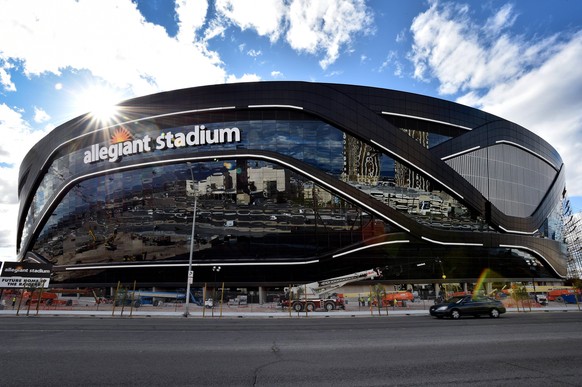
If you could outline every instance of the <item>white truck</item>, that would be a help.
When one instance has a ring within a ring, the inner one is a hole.
[[[382,275],[381,270],[376,268],[315,282],[299,285],[295,285],[290,288],[285,288],[285,294],[281,302],[282,309],[291,307],[294,311],[299,312],[305,310],[309,312],[319,309],[323,309],[326,311],[331,311],[337,309],[345,309],[345,302],[342,295],[338,295],[335,291],[341,287],[349,283],[362,280],[373,279]]]
[[[133,302],[133,306],[137,308],[143,305],[161,306],[165,302],[177,302],[175,301],[183,302],[186,297],[186,292],[162,291],[127,290],[125,292],[117,294],[117,299],[114,303],[121,305],[125,299],[127,305]],[[191,291],[190,298],[190,302],[197,305],[202,306],[203,302],[195,297]]]

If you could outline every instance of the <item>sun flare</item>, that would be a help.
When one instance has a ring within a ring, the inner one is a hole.
[[[113,88],[102,85],[92,85],[81,91],[77,97],[77,104],[79,107],[80,111],[87,112],[95,119],[103,123],[108,121],[118,113],[118,108],[115,104],[122,99],[120,93]]]

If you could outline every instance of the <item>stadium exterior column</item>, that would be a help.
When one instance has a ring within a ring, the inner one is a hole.
[[[262,305],[266,302],[266,289],[261,286],[260,285],[258,290],[259,296],[259,304]]]

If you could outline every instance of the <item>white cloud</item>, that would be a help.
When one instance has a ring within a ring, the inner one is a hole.
[[[382,72],[390,67],[394,67],[393,75],[399,78],[403,78],[404,68],[402,63],[400,62],[398,54],[396,51],[390,51],[387,56],[385,60],[378,69],[378,72]]]
[[[270,75],[271,75],[272,78],[279,79],[285,78],[284,74],[282,72],[278,71],[272,71]]]
[[[504,4],[499,10],[496,14],[487,19],[483,28],[485,32],[494,35],[499,34],[500,30],[508,28],[514,24],[518,16],[515,12],[512,4]]]
[[[555,35],[530,41],[519,35],[506,32],[507,27],[512,26],[517,18],[511,5],[505,5],[481,26],[470,20],[468,6],[455,3],[440,3],[433,0],[428,10],[420,14],[414,19],[411,28],[414,43],[409,56],[415,66],[415,77],[425,80],[435,78],[440,83],[439,92],[443,94],[461,94],[456,100],[461,103],[477,107],[519,124],[534,132],[554,146],[565,162],[569,196],[582,196],[582,131],[582,48],[582,31],[569,35]]]
[[[0,261],[12,261],[16,260],[16,250],[15,245],[17,224],[16,224],[18,205],[0,203],[0,218],[4,220],[0,225]],[[4,168],[0,168],[0,173],[4,173]]]
[[[512,14],[512,7],[504,6],[498,13],[486,22],[484,28],[471,20],[468,6],[456,3],[440,3],[433,0],[429,9],[415,17],[411,26],[411,32],[413,36],[413,45],[409,56],[415,67],[414,75],[417,79],[426,80],[428,76],[436,78],[440,81],[439,93],[444,94],[453,94],[481,88],[490,88],[501,82],[507,82],[523,75],[525,71],[538,66],[553,53],[552,46],[555,42],[556,37],[552,36],[535,43],[526,42],[519,36],[510,36],[503,30],[513,24],[516,16]]]
[[[196,41],[196,32],[203,26],[207,16],[208,4],[206,0],[176,0],[176,4],[175,9],[178,16],[178,26],[179,28],[177,36],[178,40],[186,44],[193,43]]]
[[[251,57],[255,58],[262,55],[262,52],[260,50],[256,50],[252,49],[248,51],[247,54],[248,55]]]
[[[407,31],[403,30],[396,35],[396,39],[394,40],[398,43],[402,43],[405,42],[407,38],[406,37],[406,32]]]
[[[0,131],[5,141],[0,142],[0,218],[6,220],[0,223],[0,260],[15,259],[16,224],[18,205],[17,189],[18,175],[18,169],[26,153],[31,146],[47,133],[42,131],[34,131],[22,117],[21,112],[13,110],[5,104],[0,104]]]
[[[258,75],[254,74],[250,74],[244,73],[241,77],[237,77],[233,75],[229,75],[226,81],[227,83],[248,82],[256,82],[261,80],[261,79]]]
[[[42,132],[34,131],[26,121],[22,117],[22,113],[12,109],[5,104],[0,104],[0,131],[4,139],[9,139],[9,141],[4,141],[0,142],[0,165],[12,165],[19,166],[25,154],[28,150],[34,144],[44,135]],[[0,177],[0,202],[4,202],[7,197],[6,188],[14,186],[4,180],[6,174],[1,174]]]
[[[324,57],[319,63],[324,70],[338,59],[341,47],[350,47],[353,35],[357,33],[370,33],[372,15],[362,0],[331,0],[314,2],[307,0],[295,0],[290,3],[289,14],[289,28],[286,34],[286,39],[293,49],[302,52],[313,54],[324,50]]]
[[[16,91],[16,87],[14,83],[12,82],[11,77],[11,76],[7,70],[11,68],[11,66],[7,63],[5,63],[4,66],[0,67],[0,83],[5,91],[13,92]],[[1,58],[1,54],[0,57],[0,63],[2,63]]]
[[[343,71],[341,71],[335,70],[337,71],[332,71],[326,74],[325,73],[325,77],[329,78],[333,77],[337,77],[343,74]]]
[[[360,33],[366,34],[371,33],[372,13],[366,6],[363,0],[319,0],[315,2],[308,0],[267,0],[253,1],[251,7],[246,0],[217,0],[216,5],[217,11],[225,23],[232,23],[243,30],[250,29],[254,30],[258,35],[268,37],[271,43],[276,43],[282,35],[292,49],[301,53],[307,53],[313,55],[323,55],[323,59],[319,61],[321,68],[325,69],[337,60],[342,49],[351,52],[350,45],[355,34]]]
[[[285,5],[283,0],[253,0],[251,4],[245,0],[217,0],[215,6],[218,13],[222,15],[243,30],[250,29],[255,30],[258,35],[268,37],[272,43],[277,41],[281,32],[280,26],[285,15]]]
[[[129,88],[136,94],[144,94],[157,91],[226,81],[226,74],[218,55],[207,47],[202,39],[196,40],[195,31],[201,27],[205,2],[180,2],[176,9],[179,19],[180,30],[177,39],[169,37],[163,27],[146,22],[131,0],[105,0],[97,2],[66,0],[31,0],[0,4],[0,46],[3,57],[21,62],[26,74],[33,76],[45,73],[60,74],[64,69],[85,70],[118,88]]]
[[[219,15],[217,18],[212,19],[208,22],[208,26],[205,28],[202,41],[207,42],[214,38],[224,38],[226,30],[229,24],[228,20],[223,17]]]
[[[37,123],[42,123],[47,121],[50,120],[50,116],[41,108],[35,107],[34,117],[34,121]]]
[[[179,30],[175,38],[169,36],[163,27],[146,21],[134,2],[127,0],[103,0],[98,2],[67,0],[34,0],[11,2],[0,0],[0,59],[4,65],[0,73],[0,81],[5,89],[15,89],[6,68],[7,64],[19,62],[27,76],[37,76],[48,73],[59,75],[65,70],[70,71],[86,70],[118,89],[127,89],[138,95],[179,88],[225,82],[228,76],[219,55],[208,47],[209,39],[223,35],[230,22],[242,29],[250,29],[274,42],[284,35],[287,42],[295,51],[323,56],[319,64],[324,69],[336,61],[343,49],[349,51],[354,34],[371,32],[372,15],[362,0],[322,0],[314,3],[306,0],[260,0],[251,2],[236,0],[217,0],[215,6],[218,18],[208,21],[208,2],[202,0],[192,1],[178,0],[175,8]]]

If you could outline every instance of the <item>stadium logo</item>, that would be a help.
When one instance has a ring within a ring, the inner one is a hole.
[[[154,138],[147,135],[140,139],[135,139],[131,133],[126,128],[117,128],[112,135],[109,146],[104,146],[97,144],[92,145],[89,150],[84,152],[84,163],[88,164],[107,160],[110,162],[115,162],[120,161],[123,156],[128,156],[151,151],[197,146],[237,142],[241,142],[241,134],[239,129],[235,127],[231,128],[208,129],[203,125],[195,125],[193,130],[189,132],[183,133],[162,132],[158,137]]]

